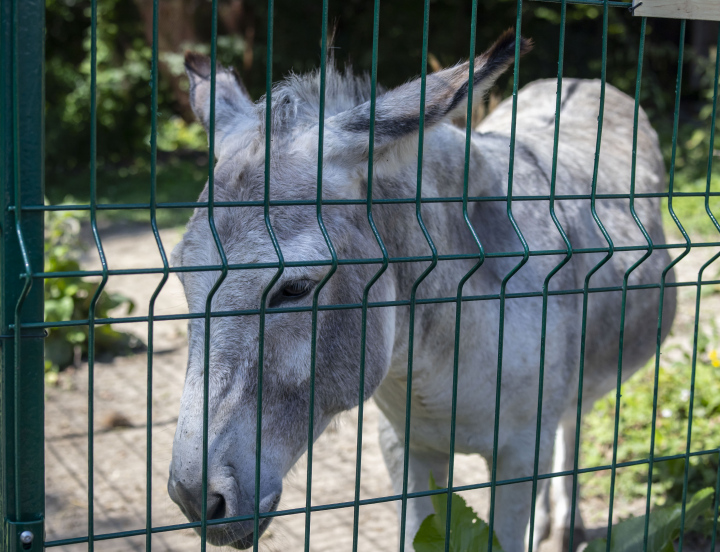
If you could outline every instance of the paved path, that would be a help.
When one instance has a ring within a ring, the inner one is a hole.
[[[96,534],[145,528],[146,519],[147,359],[146,353],[96,364],[94,398],[94,513]],[[46,390],[46,434],[47,540],[87,536],[88,504],[88,419],[87,364],[62,374],[59,385]],[[161,527],[186,521],[167,495],[166,482],[186,363],[185,322],[176,321],[156,323],[152,399],[152,525]],[[354,497],[357,426],[357,409],[345,415],[321,436],[315,446],[312,503],[316,505],[352,501]],[[161,266],[156,246],[149,228],[132,226],[102,233],[110,268],[132,268]],[[389,479],[382,461],[377,438],[377,408],[371,400],[366,404],[362,454],[361,499],[392,495]],[[359,550],[369,552],[394,551],[397,543],[397,521],[395,505],[388,502],[360,507]],[[352,551],[353,513],[352,507],[314,513],[311,518],[310,549],[315,552]],[[304,514],[277,518],[262,540],[262,550],[290,552],[303,551],[305,523]],[[122,292],[135,299],[137,315],[147,314],[147,304],[160,278],[155,275],[111,277],[107,289]],[[200,550],[199,539],[192,530],[153,534],[152,547],[155,552],[180,552]],[[280,509],[305,507],[306,464],[304,458],[286,480]],[[458,456],[456,463],[456,483],[460,485],[489,480],[485,463],[479,456]],[[172,276],[158,299],[156,314],[184,313],[187,309],[179,282]],[[96,542],[96,551],[144,551],[146,537],[142,536]],[[594,525],[602,525],[608,508],[597,500],[581,502],[584,517]],[[467,501],[485,518],[487,510],[488,490],[463,493]],[[171,230],[162,233],[168,252],[180,238],[179,231]],[[616,502],[616,513],[623,517],[637,509],[637,505],[623,504],[620,497]],[[147,337],[147,324],[126,324],[122,329]],[[87,543],[56,548],[65,551],[87,551]],[[99,265],[90,250],[83,264],[89,268]],[[544,552],[557,552],[544,546]]]

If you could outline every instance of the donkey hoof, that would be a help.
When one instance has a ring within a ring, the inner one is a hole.
[[[571,529],[566,527],[567,528],[562,528],[562,551],[575,552],[579,549],[580,545],[586,542],[586,533],[584,527],[575,527],[572,531],[573,538],[572,541],[573,550],[570,550],[570,541]]]

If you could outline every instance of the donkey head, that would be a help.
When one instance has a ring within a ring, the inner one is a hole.
[[[369,398],[385,376],[390,365],[395,335],[394,309],[368,309],[364,327],[361,306],[365,286],[378,269],[378,264],[339,264],[329,279],[332,254],[318,223],[316,207],[319,147],[319,73],[291,77],[273,89],[271,116],[266,118],[265,99],[253,104],[235,72],[217,67],[213,113],[211,109],[211,62],[205,57],[188,53],[186,60],[193,110],[213,138],[217,159],[213,176],[215,206],[211,216],[207,207],[197,207],[173,256],[173,265],[179,268],[190,312],[202,314],[190,320],[188,364],[168,482],[169,494],[191,521],[200,520],[203,495],[203,417],[207,415],[207,519],[253,515],[257,498],[261,514],[278,508],[283,478],[307,448],[310,415],[313,421],[313,439],[320,435],[335,414],[358,405],[362,370],[363,398]],[[327,70],[322,166],[323,199],[360,199],[366,196],[371,115],[369,78],[338,72],[331,63]],[[377,96],[375,116],[374,169],[376,175],[398,173],[415,161],[419,128],[420,79]],[[378,259],[382,255],[367,221],[364,205],[324,205],[321,215],[337,259]],[[428,130],[467,109],[469,64],[465,63],[427,76],[425,125]],[[477,101],[514,59],[515,35],[510,30],[475,61],[473,98]],[[209,542],[243,548],[253,545],[253,518],[208,527]],[[369,301],[389,301],[396,297],[392,277],[385,275],[372,286]],[[204,412],[204,371],[208,366],[209,394]],[[264,207],[266,185],[273,203],[266,218]],[[270,133],[270,159],[266,161],[266,133]],[[260,532],[267,528],[271,517],[260,518]],[[231,267],[220,283],[223,261]],[[322,309],[326,305],[349,305],[353,308]],[[207,185],[199,200],[207,203],[209,192]],[[283,255],[283,269],[280,275],[277,250]],[[365,331],[365,355],[361,361],[363,327]],[[208,329],[202,313],[212,312]],[[321,307],[313,319],[313,300]],[[522,40],[522,52],[530,48],[530,42]],[[259,312],[264,298],[267,312]]]

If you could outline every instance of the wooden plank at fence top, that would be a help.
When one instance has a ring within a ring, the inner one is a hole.
[[[635,16],[657,17],[683,19],[712,20],[720,21],[720,0],[633,0],[633,12]]]

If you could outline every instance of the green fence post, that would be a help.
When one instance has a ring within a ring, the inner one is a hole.
[[[0,0],[0,122],[1,126],[0,169],[2,176],[2,196],[0,200],[0,355],[1,361],[0,400],[0,505],[3,520],[2,551],[43,550],[44,484],[44,368],[43,330],[18,328],[18,322],[43,322],[44,304],[42,280],[32,284],[32,270],[43,270],[43,214],[42,210],[22,212],[22,206],[44,204],[44,0]]]

